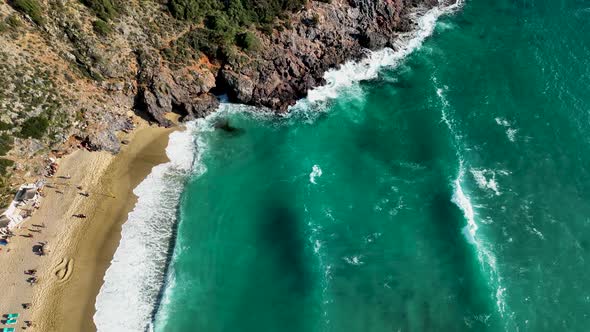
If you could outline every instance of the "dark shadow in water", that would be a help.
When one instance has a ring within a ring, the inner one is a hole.
[[[260,237],[261,243],[274,262],[277,269],[276,273],[289,280],[288,286],[290,291],[303,295],[310,291],[312,287],[311,283],[310,272],[306,265],[306,243],[300,221],[296,217],[285,202],[274,200],[267,204],[263,215],[265,215],[264,220],[260,225]]]
[[[263,199],[257,221],[251,220],[251,226],[256,228],[253,246],[257,255],[251,262],[248,271],[240,277],[245,281],[244,287],[237,290],[240,294],[224,325],[226,331],[271,331],[296,332],[309,330],[309,325],[313,320],[310,316],[314,306],[309,300],[314,288],[311,261],[306,255],[307,251],[303,224],[291,207],[290,195],[280,188],[274,188],[260,197],[280,196],[280,199]]]
[[[214,128],[217,130],[223,131],[223,132],[232,136],[240,136],[244,134],[246,130],[239,128],[235,127],[231,125],[229,119],[225,118],[222,118],[215,121]]]

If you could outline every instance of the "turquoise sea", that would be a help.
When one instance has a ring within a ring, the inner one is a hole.
[[[273,117],[226,104],[212,118],[195,123],[172,140],[170,149],[181,143],[188,148],[180,154],[189,160],[155,172],[168,181],[156,195],[141,199],[125,227],[121,249],[106,277],[95,320],[100,330],[117,320],[105,306],[119,298],[121,312],[141,318],[138,323],[123,314],[129,330],[151,329],[157,332],[205,331],[275,332],[508,331],[589,331],[590,321],[590,209],[590,0],[470,0],[441,16],[423,44],[393,66],[380,67],[372,76],[373,64],[367,62],[326,74],[331,86],[311,92],[310,99],[300,102],[289,117]],[[125,258],[126,233],[131,253],[143,246],[169,255],[144,255],[139,263]],[[133,221],[142,218],[159,222],[142,236],[132,236]],[[140,214],[139,208],[165,202],[175,207],[169,214]],[[117,270],[136,266],[140,277],[116,278]],[[213,122],[226,118],[235,131],[213,130]],[[376,53],[374,58],[396,57],[399,52]],[[355,72],[368,80],[350,80]]]

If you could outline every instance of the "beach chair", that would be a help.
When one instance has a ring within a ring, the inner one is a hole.
[[[12,319],[20,317],[19,316],[19,314],[17,313],[11,313],[13,314],[8,314],[5,316],[9,319]]]
[[[14,332],[15,330],[15,328],[2,328],[1,332]]]
[[[17,319],[8,319],[5,324],[15,324],[17,323]]]

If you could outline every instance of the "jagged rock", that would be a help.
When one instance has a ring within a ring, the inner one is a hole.
[[[369,49],[374,50],[382,48],[388,45],[389,40],[383,34],[375,32],[370,31],[366,31],[361,34],[359,41],[361,46]]]
[[[204,94],[199,96],[192,100],[190,105],[190,109],[187,109],[188,119],[203,118],[215,111],[219,106],[219,102],[218,98],[211,94]]]
[[[311,2],[307,10],[297,15],[293,20],[299,23],[293,29],[274,34],[269,38],[259,33],[258,37],[262,40],[263,46],[256,55],[256,61],[240,62],[223,67],[220,78],[232,101],[267,107],[280,111],[284,111],[297,100],[306,96],[307,90],[324,83],[323,76],[324,72],[348,60],[360,59],[365,54],[364,49],[377,49],[392,45],[399,32],[407,31],[410,25],[409,11],[418,6],[429,7],[436,5],[438,0],[392,0],[384,1],[362,0],[335,0],[331,3]],[[312,22],[312,17],[317,16],[317,23]]]
[[[112,130],[105,129],[95,132],[91,133],[86,137],[84,141],[84,145],[90,150],[96,151],[101,150],[107,151],[115,154],[119,152],[121,147],[120,143],[115,134]]]
[[[214,95],[227,93],[231,101],[265,107],[283,113],[299,99],[306,96],[308,90],[324,83],[324,72],[349,60],[358,59],[366,54],[366,48],[375,49],[393,45],[399,33],[416,27],[409,13],[417,7],[428,8],[439,4],[439,0],[349,0],[309,1],[305,7],[276,21],[275,30],[262,32],[252,28],[249,32],[257,37],[257,47],[247,52],[230,45],[230,51],[221,56],[220,48],[206,56],[199,52],[195,33],[205,29],[197,24],[173,19],[163,2],[122,2],[122,12],[108,22],[112,29],[108,35],[100,35],[95,30],[96,16],[89,7],[74,1],[58,0],[46,6],[47,21],[41,33],[38,26],[29,26],[30,41],[23,39],[18,42],[35,42],[35,48],[20,48],[17,41],[0,40],[14,55],[10,62],[33,49],[40,48],[41,52],[27,55],[28,62],[44,63],[43,75],[34,72],[34,85],[48,85],[41,77],[50,76],[63,94],[74,98],[53,103],[66,112],[69,124],[81,124],[64,128],[64,137],[87,135],[76,130],[89,132],[90,146],[113,151],[120,149],[114,131],[127,130],[124,117],[102,115],[123,114],[133,107],[135,112],[163,126],[172,126],[166,115],[171,112],[179,113],[184,121],[205,116],[217,108],[219,103]],[[34,115],[43,111],[41,105],[31,105],[27,114]],[[37,95],[33,89],[30,94],[35,101],[46,97]],[[10,104],[22,110],[17,101]]]
[[[229,97],[242,103],[249,103],[252,99],[253,92],[254,88],[254,83],[250,77],[233,72],[230,68],[224,68],[221,73],[221,78],[225,85],[228,89],[227,94],[228,92]]]
[[[139,95],[139,100],[136,106],[137,109],[151,117],[161,125],[168,127],[172,125],[171,121],[165,118],[165,114],[172,111],[172,104],[166,105],[159,104],[161,99],[157,98],[151,90],[143,87]]]

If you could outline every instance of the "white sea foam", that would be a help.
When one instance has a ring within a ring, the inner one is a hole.
[[[315,240],[314,243],[314,253],[318,254],[319,253],[322,246],[321,241],[317,240]]]
[[[325,73],[324,77],[326,84],[308,91],[307,98],[300,100],[293,108],[306,110],[313,106],[316,107],[329,100],[334,99],[340,96],[343,90],[349,89],[355,84],[359,82],[376,78],[381,70],[385,67],[393,67],[398,65],[401,61],[415,50],[421,47],[425,39],[431,35],[435,29],[437,20],[440,16],[451,12],[459,8],[464,1],[458,0],[448,6],[448,1],[439,0],[439,6],[433,8],[425,12],[417,12],[413,15],[418,26],[416,30],[400,35],[396,41],[393,48],[388,48],[378,51],[367,51],[367,57],[359,61],[351,61],[347,62],[336,69],[330,70]]]
[[[476,221],[476,214],[470,199],[463,189],[462,184],[465,175],[464,162],[460,159],[459,173],[453,184],[454,186],[454,193],[451,201],[456,204],[462,211],[468,224],[464,227],[463,232],[468,241],[475,247],[480,264],[487,273],[490,280],[490,284],[497,289],[495,294],[498,311],[502,317],[506,313],[505,293],[506,289],[503,285],[501,276],[497,268],[497,262],[494,254],[477,236],[478,225]]]
[[[99,331],[144,331],[151,319],[151,315],[164,278],[165,265],[167,261],[168,247],[176,217],[178,203],[186,179],[191,172],[203,173],[206,169],[199,162],[203,151],[198,141],[194,141],[194,134],[206,122],[202,120],[198,122],[188,123],[185,131],[172,133],[166,152],[170,162],[154,167],[151,174],[133,191],[138,198],[135,208],[128,216],[128,220],[122,227],[122,238],[104,278],[104,283],[96,300],[94,321]],[[198,154],[193,152],[198,148]]]
[[[473,207],[470,200],[466,194],[465,194],[461,185],[464,175],[463,161],[460,159],[460,167],[459,174],[454,182],[454,193],[451,201],[461,208],[467,221],[467,225],[464,227],[463,231],[469,242],[477,246],[479,245],[476,239],[476,234],[478,227],[475,221],[475,215]]]
[[[516,135],[519,129],[509,128],[506,130],[506,134],[508,138],[511,142],[515,142],[516,138]]]
[[[363,256],[359,255],[352,255],[354,256],[349,256],[343,257],[344,261],[351,265],[358,266],[359,266],[365,263],[361,260]]]
[[[314,165],[312,168],[312,172],[309,175],[309,181],[313,184],[317,184],[316,182],[316,178],[318,178],[322,176],[322,170],[318,165]]]
[[[490,190],[494,192],[497,196],[501,194],[498,188],[498,185],[496,179],[496,172],[491,170],[483,169],[475,169],[471,168],[470,171],[477,183],[480,189],[485,190]]]
[[[153,168],[152,173],[133,191],[138,197],[138,202],[122,228],[122,239],[104,279],[104,283],[97,298],[94,321],[99,331],[146,331],[164,278],[164,270],[169,241],[176,218],[177,207],[184,183],[191,172],[202,173],[207,170],[199,161],[204,149],[203,142],[194,139],[195,132],[209,127],[204,119],[188,125],[187,131],[172,133],[167,151],[170,162]],[[416,31],[402,35],[396,43],[394,49],[385,49],[381,51],[369,52],[367,58],[358,62],[347,62],[338,69],[325,72],[325,77],[327,84],[309,91],[307,98],[298,102],[293,108],[306,110],[330,99],[336,98],[345,89],[360,81],[376,78],[381,68],[395,66],[409,54],[421,46],[423,42],[434,30],[437,18],[458,8],[464,1],[458,0],[451,5],[442,5],[446,1],[439,0],[440,6],[430,10],[417,19],[418,27]],[[252,110],[247,106],[221,104],[220,111],[227,112],[240,112]],[[321,169],[316,165],[310,175],[310,181],[315,184],[315,179],[321,175]],[[360,256],[349,257],[349,263],[355,265],[363,264]],[[256,116],[267,118],[270,113],[256,112]],[[326,280],[330,279],[331,265],[326,268]],[[315,247],[320,252],[321,245]]]
[[[506,128],[506,133],[507,137],[511,142],[515,142],[516,138],[516,134],[518,133],[518,129],[513,128],[513,125],[507,120],[503,118],[495,117],[495,122],[499,125],[505,128]]]
[[[476,221],[476,213],[470,198],[466,192],[462,185],[465,180],[466,169],[465,162],[461,154],[466,148],[461,134],[452,118],[452,107],[446,98],[445,92],[448,88],[446,86],[443,88],[437,88],[436,93],[442,104],[441,113],[441,121],[445,123],[454,138],[459,162],[459,169],[457,177],[453,182],[453,190],[452,202],[458,206],[462,211],[467,223],[463,229],[463,233],[469,243],[474,245],[480,265],[489,277],[490,285],[496,289],[495,295],[498,312],[503,317],[506,311],[505,294],[505,288],[502,284],[502,279],[496,267],[496,258],[493,252],[482,240],[478,238],[477,232],[479,227]],[[495,178],[495,172],[485,170],[471,169],[471,172],[479,187],[483,189],[488,189],[494,191],[498,196],[500,193]],[[489,172],[494,173],[490,179],[486,178],[485,174]],[[506,171],[497,171],[503,175],[510,174]],[[437,83],[436,77],[433,77],[433,81],[436,87]],[[502,123],[501,118],[495,121]]]

